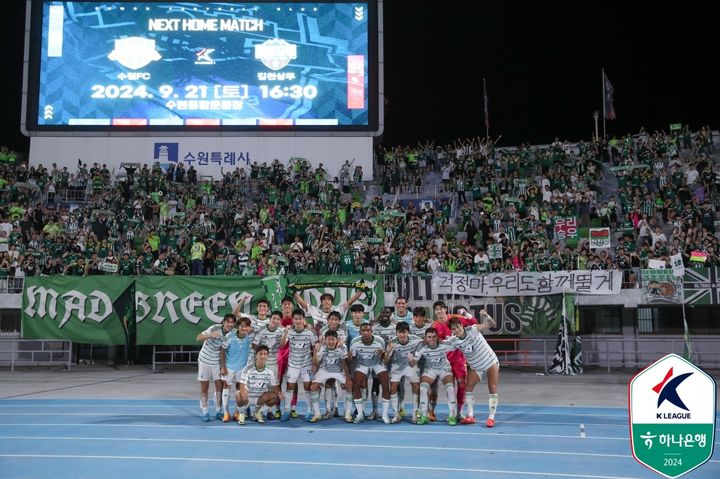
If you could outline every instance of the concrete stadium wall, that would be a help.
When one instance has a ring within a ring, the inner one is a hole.
[[[242,166],[249,174],[249,166],[256,161],[259,165],[277,159],[286,165],[291,157],[307,158],[314,170],[321,162],[331,177],[340,177],[340,169],[346,160],[354,161],[351,173],[355,166],[362,166],[365,180],[373,179],[373,138],[367,137],[201,137],[35,137],[31,138],[29,162],[31,166],[42,165],[49,168],[54,162],[61,168],[66,166],[71,173],[76,173],[78,159],[90,166],[94,163],[107,164],[111,172],[121,173],[120,165],[125,162],[152,164],[157,161],[163,166],[172,163],[184,162],[186,168],[192,164],[201,176],[211,176],[217,179],[221,176],[221,167],[226,173]]]

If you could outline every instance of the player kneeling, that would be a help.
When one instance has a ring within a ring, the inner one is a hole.
[[[239,390],[236,395],[236,402],[239,411],[243,411],[250,406],[255,408],[254,416],[257,422],[264,423],[266,415],[270,407],[278,405],[282,398],[276,375],[267,365],[269,349],[266,345],[259,345],[256,350],[254,363],[245,367],[241,373]],[[246,419],[244,413],[240,413],[237,420],[238,424],[243,425]]]
[[[316,370],[311,388],[313,415],[309,422],[316,422],[322,418],[320,407],[320,392],[321,386],[333,378],[337,386],[343,390],[353,389],[349,374],[349,368],[346,360],[347,356],[347,347],[339,341],[338,331],[328,330],[323,337],[321,336],[314,350],[313,365]],[[347,421],[352,421],[351,404],[348,400],[344,403],[344,414]],[[342,396],[338,390],[338,397]]]

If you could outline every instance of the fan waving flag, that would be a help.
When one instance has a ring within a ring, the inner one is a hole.
[[[612,85],[603,70],[603,76],[604,94],[603,98],[604,100],[603,108],[605,116],[605,119],[611,120],[615,120],[616,116],[614,108],[614,89]]]

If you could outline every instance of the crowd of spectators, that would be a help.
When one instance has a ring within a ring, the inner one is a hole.
[[[362,169],[347,160],[334,179],[321,164],[314,166],[306,159],[292,159],[287,166],[277,160],[224,172],[221,180],[199,177],[194,168],[181,164],[163,171],[159,165],[124,164],[120,171],[111,171],[103,164],[78,162],[75,172],[52,164],[34,166],[0,161],[0,290],[18,288],[16,279],[34,275],[154,274],[159,275],[229,275],[258,276],[288,273],[370,273],[544,271],[567,269],[631,269],[647,267],[650,259],[666,260],[677,251],[683,254],[688,264],[720,265],[715,225],[719,201],[720,164],[715,161],[711,130],[704,128],[694,134],[687,129],[668,133],[659,132],[574,144],[555,140],[551,145],[499,148],[486,138],[461,139],[450,145],[420,144],[414,147],[380,148],[377,153],[376,181],[392,199],[366,196]],[[590,252],[584,239],[575,242],[554,238],[553,220],[559,217],[576,217],[578,228],[608,226],[617,238],[610,249]],[[396,200],[406,189],[424,184],[429,177],[436,177],[441,195],[418,205]],[[693,251],[702,251],[708,258],[702,263],[689,261]]]

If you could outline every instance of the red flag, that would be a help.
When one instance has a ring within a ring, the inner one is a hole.
[[[605,119],[611,120],[615,120],[616,116],[614,108],[614,89],[612,85],[603,70],[604,95],[603,95]]]

